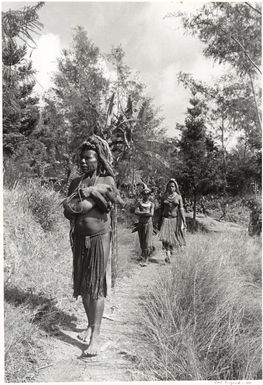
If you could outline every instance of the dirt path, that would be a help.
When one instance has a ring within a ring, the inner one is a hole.
[[[39,376],[33,381],[38,382],[54,382],[97,381],[129,381],[137,379],[133,363],[133,359],[135,355],[135,323],[139,310],[138,299],[145,291],[149,289],[159,275],[160,271],[167,268],[163,263],[159,252],[155,258],[155,263],[151,263],[145,267],[135,266],[130,277],[124,277],[116,284],[116,288],[112,290],[106,302],[105,313],[102,323],[102,328],[101,332],[102,336],[103,346],[102,352],[96,357],[91,358],[81,357],[83,351],[85,347],[76,337],[80,329],[85,327],[86,323],[81,302],[77,304],[78,312],[77,319],[75,331],[68,327],[64,327],[59,329],[60,338],[53,337],[49,337],[44,348],[50,360],[50,366],[45,366],[39,370]]]

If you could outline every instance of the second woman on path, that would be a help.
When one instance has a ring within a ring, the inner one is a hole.
[[[165,193],[161,200],[161,205],[160,209],[161,213],[160,222],[160,232],[159,236],[166,254],[165,262],[170,263],[170,259],[172,255],[175,248],[184,246],[185,244],[184,230],[186,229],[186,222],[184,212],[182,197],[181,197],[178,185],[175,179],[170,179],[167,184]]]
[[[143,199],[138,202],[135,211],[135,215],[137,215],[139,220],[138,225],[137,223],[136,229],[138,233],[140,244],[141,252],[141,256],[144,262],[147,263],[150,256],[153,251],[153,244],[152,240],[153,232],[153,224],[152,219],[154,212],[154,204],[149,199],[149,195],[151,192],[146,185],[141,194]]]

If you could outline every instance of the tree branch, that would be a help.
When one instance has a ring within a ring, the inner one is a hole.
[[[256,108],[257,116],[259,123],[261,129],[262,125],[262,124],[259,110],[257,102],[256,97],[254,86],[253,79],[251,74],[250,71],[248,72],[251,84],[251,86],[253,94],[255,104]]]
[[[250,3],[246,2],[244,3],[256,12],[260,14],[261,15],[262,14],[261,11],[251,5]]]
[[[260,69],[254,62],[247,53],[245,48],[244,47],[236,38],[231,35],[230,34],[230,38],[234,40],[240,47],[244,53],[247,58],[254,67],[258,70],[261,75],[262,73]],[[221,28],[220,29],[223,31]]]

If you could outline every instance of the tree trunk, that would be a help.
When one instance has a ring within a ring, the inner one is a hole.
[[[227,171],[226,156],[225,139],[225,132],[224,119],[222,116],[222,123],[220,128],[221,130],[221,143],[223,155],[223,173],[224,187],[224,191],[225,191],[227,183],[227,177],[226,179]]]
[[[110,260],[111,266],[111,286],[114,287],[116,282],[118,267],[118,248],[117,229],[117,205],[115,205],[111,213],[112,236],[111,253],[111,262]]]
[[[197,197],[196,193],[194,193],[194,199],[193,212],[193,216],[194,226],[196,222],[196,211]]]
[[[132,194],[134,197],[135,193],[135,165],[133,159],[132,160]]]
[[[250,70],[249,72],[249,76],[251,84],[252,91],[253,93],[254,101],[256,109],[257,115],[258,120],[260,129],[261,129],[262,125],[260,114],[257,102],[256,97],[254,86],[253,80]]]

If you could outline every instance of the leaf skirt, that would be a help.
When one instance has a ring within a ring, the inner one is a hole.
[[[180,215],[177,216],[179,217],[173,218],[163,218],[163,220],[159,235],[159,239],[165,244],[170,247],[182,246],[185,245],[185,241],[184,232],[182,225],[182,221]]]

